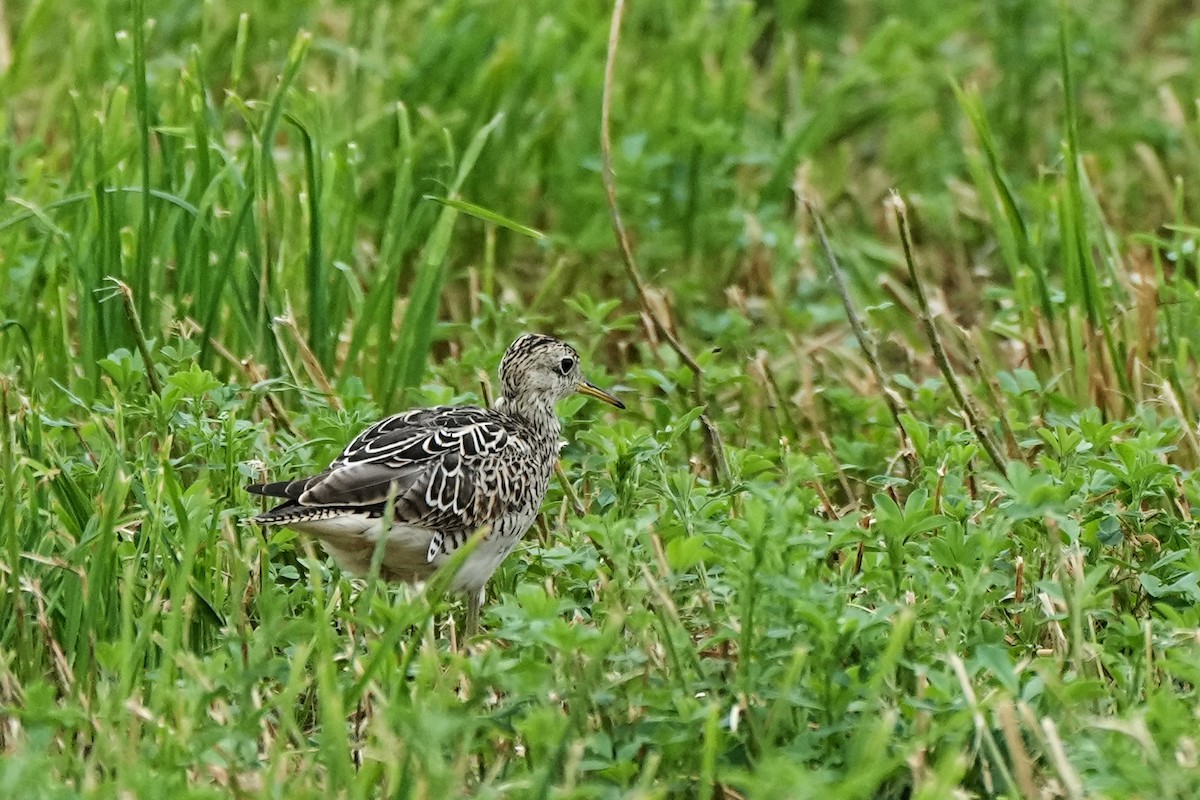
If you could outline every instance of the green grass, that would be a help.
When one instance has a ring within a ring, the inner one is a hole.
[[[1199,21],[1173,3],[814,3],[649,1],[627,9],[612,92],[614,174],[642,273],[664,299],[658,313],[700,365],[701,381],[646,318],[615,244],[601,177],[599,124],[610,7],[550,0],[59,4],[30,0],[4,6],[0,110],[0,797],[689,798],[1194,797],[1200,784],[1198,604],[1200,236]],[[538,524],[490,584],[482,637],[464,652],[451,647],[457,599],[345,578],[299,536],[241,526],[256,507],[243,484],[320,467],[371,419],[416,404],[481,401],[504,347],[522,330],[555,332],[578,346],[595,383],[617,388],[630,410],[613,414],[579,398],[565,403],[567,487],[554,484]],[[698,394],[723,441],[729,475],[714,475]],[[827,227],[838,279],[802,201],[811,201]],[[908,256],[888,192],[903,196],[912,240]],[[837,284],[876,347],[858,347]]]

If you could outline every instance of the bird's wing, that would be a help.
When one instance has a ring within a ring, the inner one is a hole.
[[[494,413],[475,407],[438,406],[411,410],[381,420],[359,434],[330,465],[330,470],[353,464],[384,461],[399,462],[419,461],[449,450],[459,450],[465,453],[482,455],[495,452],[504,446],[505,428],[497,422]]]
[[[254,487],[264,493],[289,498],[291,506],[381,512],[391,500],[395,521],[433,529],[474,530],[502,513],[500,496],[483,484],[494,485],[493,474],[507,451],[516,454],[529,448],[521,437],[498,422],[492,412],[466,407],[437,407],[401,413],[383,420],[359,434],[322,474],[282,484]]]

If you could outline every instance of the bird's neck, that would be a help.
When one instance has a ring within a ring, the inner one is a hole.
[[[497,409],[520,420],[537,432],[549,439],[557,440],[561,433],[561,424],[557,416],[552,402],[546,397],[523,395],[501,397],[496,404]]]

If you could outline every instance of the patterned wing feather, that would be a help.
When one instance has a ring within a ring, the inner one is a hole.
[[[488,479],[510,457],[528,448],[518,435],[501,424],[492,413],[477,408],[439,407],[402,413],[378,422],[353,440],[323,474],[288,485],[300,485],[288,492],[298,505],[308,507],[332,507],[381,512],[391,497],[396,521],[437,529],[472,530],[496,518],[503,500],[493,489],[498,481]]]
[[[421,460],[440,451],[481,444],[477,428],[487,429],[494,436],[502,436],[505,432],[503,427],[497,423],[492,413],[480,408],[440,406],[407,411],[384,419],[359,434],[330,465],[331,469],[358,462],[386,460],[393,462],[408,460]],[[485,445],[477,451],[482,454],[491,448]],[[441,445],[437,442],[439,434],[446,434]],[[464,433],[468,441],[458,441]]]

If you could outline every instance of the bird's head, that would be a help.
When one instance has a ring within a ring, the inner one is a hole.
[[[507,349],[500,365],[500,379],[504,400],[508,403],[514,402],[524,406],[526,401],[547,398],[551,405],[577,392],[593,397],[618,408],[624,408],[623,403],[612,395],[598,388],[583,377],[578,352],[565,342],[549,336],[529,333],[521,335]]]

